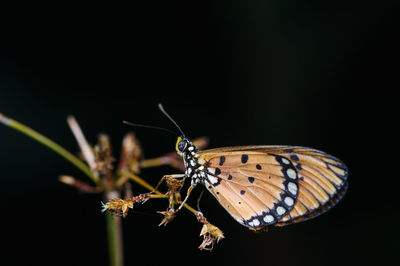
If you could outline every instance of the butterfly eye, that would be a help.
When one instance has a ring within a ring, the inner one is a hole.
[[[187,145],[187,141],[188,140],[184,139],[182,140],[177,144],[177,148],[180,152],[184,152],[185,148],[186,150]]]

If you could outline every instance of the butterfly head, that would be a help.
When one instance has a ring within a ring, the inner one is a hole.
[[[185,137],[178,137],[176,144],[176,152],[181,156],[185,153],[195,150],[195,147],[190,140]]]

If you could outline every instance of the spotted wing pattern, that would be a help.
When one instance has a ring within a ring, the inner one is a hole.
[[[334,206],[342,199],[346,192],[348,187],[348,183],[346,182],[342,188],[337,192],[337,194],[326,203],[318,208],[305,214],[301,216],[297,216],[288,220],[282,221],[283,219],[279,222],[273,225],[276,226],[284,226],[295,223],[303,222],[316,217],[326,212],[332,208]]]
[[[327,210],[341,198],[344,193],[347,176],[347,168],[341,161],[334,157],[320,151],[303,147],[281,146],[241,146],[206,150],[199,152],[199,162],[206,166],[205,170],[205,185],[227,211],[241,224],[253,229],[257,229],[274,224],[280,226],[309,219]]]

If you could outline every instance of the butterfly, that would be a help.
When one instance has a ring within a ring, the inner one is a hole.
[[[327,211],[341,200],[347,189],[348,170],[345,164],[337,158],[324,152],[311,148],[296,146],[243,146],[198,150],[194,144],[185,136],[177,124],[159,104],[160,110],[174,123],[181,133],[176,142],[176,151],[183,159],[185,167],[185,173],[180,177],[191,179],[191,185],[183,203],[187,200],[191,190],[198,185],[204,185],[207,189],[236,221],[242,225],[256,231],[271,226],[284,226],[313,218]]]

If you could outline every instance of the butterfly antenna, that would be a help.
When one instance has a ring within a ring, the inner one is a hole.
[[[178,135],[177,133],[168,129],[156,126],[146,125],[134,123],[129,122],[130,121],[123,121],[121,122],[123,123],[131,126],[147,128],[156,129],[160,130],[165,131],[172,134],[176,136]]]
[[[166,112],[162,104],[160,103],[159,102],[158,106],[162,113],[172,122],[173,122],[173,123],[180,132],[185,139],[185,135],[181,129],[171,116]]]

